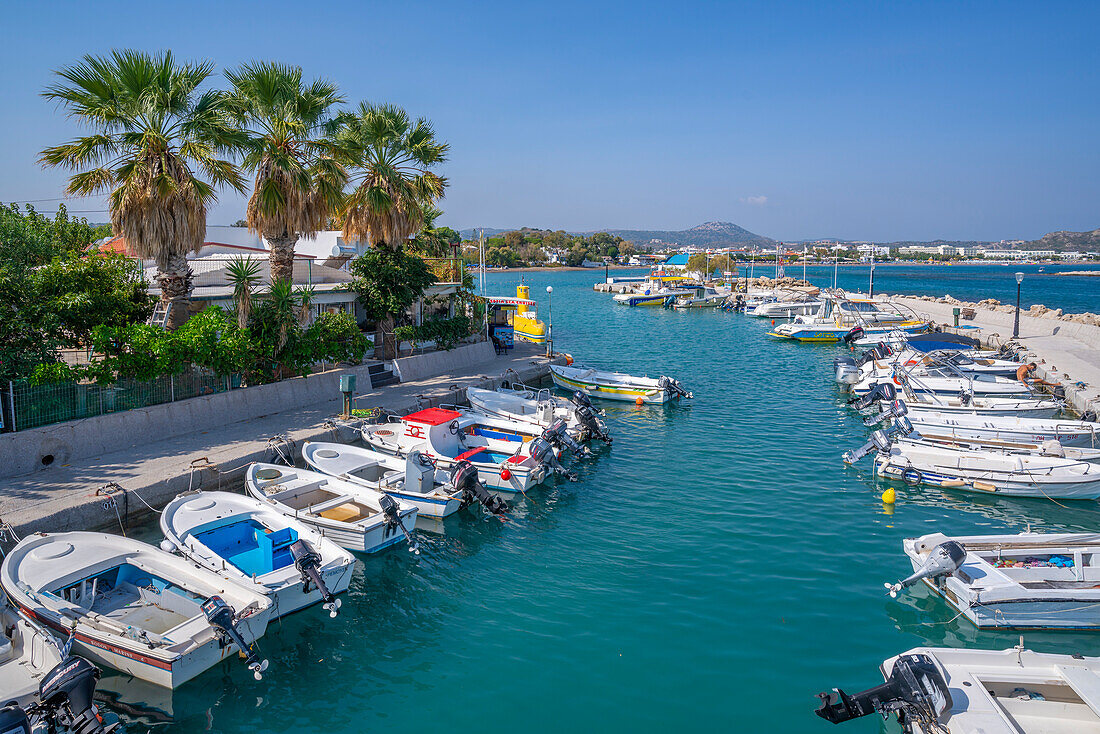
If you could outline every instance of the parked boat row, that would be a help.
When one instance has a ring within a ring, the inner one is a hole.
[[[1007,497],[1038,497],[1059,501],[1100,499],[1100,427],[1095,422],[1058,417],[1064,405],[1014,377],[1021,365],[1008,354],[983,353],[973,339],[944,334],[911,335],[895,329],[887,334],[852,341],[868,349],[858,357],[838,357],[834,365],[837,384],[855,393],[849,402],[874,430],[866,444],[843,455],[849,465],[873,455],[875,475],[890,481]],[[1020,646],[1002,651],[917,648],[885,660],[880,668],[885,683],[852,695],[839,688],[819,694],[818,715],[834,724],[870,714],[896,715],[903,731],[913,734],[1014,734],[1046,732],[1100,732],[1100,658],[1039,653]],[[951,607],[960,621],[990,630],[1100,630],[1100,533],[1028,533],[950,536],[938,532],[901,541],[912,574],[883,586],[892,597],[924,585]]]
[[[355,566],[355,553],[376,553],[403,543],[417,553],[416,517],[443,518],[467,508],[478,508],[489,517],[506,517],[515,498],[554,476],[576,480],[576,473],[564,465],[567,455],[587,457],[590,441],[612,442],[606,421],[585,392],[573,390],[568,398],[515,384],[495,391],[470,389],[470,407],[439,406],[361,426],[362,445],[309,441],[301,451],[306,468],[258,462],[247,468],[244,493],[195,491],[178,495],[160,514],[160,547],[117,535],[85,532],[35,534],[21,540],[0,565],[5,637],[0,642],[0,687],[15,716],[89,734],[114,730],[99,719],[91,696],[102,666],[166,689],[175,689],[220,662],[240,657],[258,680],[269,667],[258,644],[272,621],[315,604],[337,618]],[[578,368],[590,375],[614,375],[622,383],[649,386],[648,379]],[[675,397],[689,394],[676,381],[664,377],[659,388]],[[53,693],[49,682],[65,680],[67,695]]]

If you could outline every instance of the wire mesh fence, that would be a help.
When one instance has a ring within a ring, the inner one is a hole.
[[[35,385],[22,381],[8,383],[3,398],[3,431],[19,431],[55,423],[135,409],[194,397],[224,392],[240,386],[240,380],[196,368],[182,374],[163,376],[150,381],[124,379],[109,385],[93,383],[62,383]]]

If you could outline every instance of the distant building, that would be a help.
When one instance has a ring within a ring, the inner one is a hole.
[[[688,253],[681,253],[672,256],[663,263],[664,267],[669,270],[683,271],[686,270],[690,256]]]

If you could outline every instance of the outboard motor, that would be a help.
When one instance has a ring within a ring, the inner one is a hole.
[[[79,656],[69,656],[48,673],[41,682],[39,692],[39,702],[32,711],[48,722],[50,732],[59,727],[67,729],[75,734],[106,734],[115,730],[120,724],[105,725],[94,704],[94,692],[101,673],[94,664]],[[0,725],[0,731],[9,732],[6,727]]]
[[[895,584],[886,583],[885,586],[891,597],[897,597],[899,591],[909,587],[923,579],[933,579],[955,573],[960,569],[966,557],[966,551],[963,545],[953,540],[948,540],[936,546],[929,554],[923,566],[917,571],[905,579]]]
[[[896,398],[897,392],[895,386],[890,382],[884,383],[877,383],[863,396],[850,399],[849,402],[857,410],[864,410],[881,401],[892,401]]]
[[[388,527],[392,529],[397,528],[403,533],[409,545],[410,552],[419,555],[420,552],[419,547],[415,540],[404,526],[401,520],[399,509],[399,504],[391,496],[382,493],[379,497],[379,504],[386,521]]]
[[[843,338],[844,344],[849,344],[863,337],[865,332],[862,326],[854,326]]]
[[[341,601],[330,592],[321,575],[321,567],[322,557],[305,540],[299,539],[289,546],[289,551],[294,561],[295,567],[300,573],[303,586],[303,593],[309,594],[311,585],[319,590],[323,601],[323,608],[329,612],[330,618],[335,618],[341,605]]]
[[[552,433],[553,426],[549,429],[545,430],[541,436],[533,440],[530,445],[530,455],[535,462],[550,467],[554,472],[563,476],[572,481],[578,481],[579,477],[576,472],[564,468],[557,459],[554,450],[555,446],[547,435]]]
[[[658,380],[658,386],[663,389],[668,389],[674,395],[686,398],[693,398],[693,394],[685,389],[678,380],[665,376],[661,376]]]
[[[0,708],[0,733],[5,734],[32,734],[32,727],[27,712],[19,706],[14,705],[11,705]]]
[[[543,432],[541,436],[543,438],[560,451],[568,450],[575,456],[584,456],[588,455],[589,451],[570,436],[567,431],[564,419],[558,419],[546,429]]]
[[[847,385],[855,384],[858,380],[859,374],[859,363],[851,356],[845,355],[834,358],[834,369],[836,382]]]
[[[574,412],[585,434],[590,438],[597,438],[609,445],[612,443],[612,438],[605,423],[597,414],[588,395],[580,391],[576,391],[570,399],[574,407]]]
[[[231,642],[236,644],[241,652],[245,655],[248,668],[252,671],[256,680],[262,680],[262,673],[268,668],[268,660],[259,660],[256,647],[245,642],[236,625],[237,620],[233,608],[226,603],[220,596],[214,595],[207,599],[201,606],[203,613],[222,641],[223,646]]]
[[[926,732],[939,731],[938,718],[951,709],[952,701],[943,671],[933,657],[923,654],[898,656],[886,683],[850,696],[840,689],[816,694],[821,702],[815,714],[835,724],[875,713],[885,716],[895,711],[906,732],[912,732],[911,722],[921,723],[921,730]]]
[[[450,482],[455,491],[462,491],[462,500],[464,505],[468,505],[474,501],[479,502],[483,507],[494,515],[502,516],[508,513],[507,503],[500,496],[489,493],[480,482],[477,468],[468,461],[464,460],[455,464],[451,471]]]
[[[876,451],[885,453],[889,450],[891,443],[889,437],[885,431],[877,430],[870,435],[870,439],[865,444],[858,448],[844,453],[842,457],[844,462],[848,464],[854,464],[869,454]]]
[[[884,408],[880,413],[864,420],[864,425],[869,427],[886,421],[907,416],[908,409],[904,401],[900,399],[895,399],[888,408]]]

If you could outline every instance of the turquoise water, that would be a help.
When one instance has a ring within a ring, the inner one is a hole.
[[[401,549],[363,558],[336,621],[315,607],[273,624],[261,645],[272,666],[259,683],[237,661],[208,672],[176,693],[172,722],[126,714],[127,732],[176,732],[425,731],[443,728],[453,734],[510,731],[660,732],[693,728],[743,732],[879,732],[883,724],[873,716],[837,729],[814,716],[815,693],[837,685],[859,690],[881,681],[876,670],[882,659],[920,644],[1009,647],[1015,635],[978,633],[921,589],[896,601],[884,596],[882,584],[907,574],[900,539],[934,531],[970,533],[1026,528],[1095,530],[1100,524],[1097,504],[1079,503],[1067,511],[1048,501],[1010,501],[902,487],[892,515],[883,507],[867,466],[846,468],[839,454],[863,441],[865,431],[833,385],[831,361],[837,347],[776,342],[764,335],[764,321],[712,310],[684,312],[614,306],[609,296],[592,292],[593,272],[526,274],[545,318],[547,284],[553,285],[553,323],[558,347],[591,364],[641,373],[675,375],[694,391],[695,399],[666,407],[605,403],[615,445],[580,463],[581,481],[538,488],[506,524],[459,515],[448,519],[441,534],[421,534],[423,552],[418,558]],[[1027,634],[1026,643],[1039,650],[1100,654],[1100,636],[1071,633]],[[518,274],[490,277],[493,294],[513,294]]]
[[[1017,264],[1001,265],[979,264],[933,264],[919,265],[899,263],[895,264],[878,264],[875,268],[875,293],[908,294],[941,296],[950,295],[960,300],[975,301],[993,297],[1004,303],[1014,303],[1016,298],[1015,272],[1023,272],[1025,276],[1020,289],[1021,304],[1025,308],[1037,303],[1052,308],[1062,308],[1066,313],[1100,312],[1100,276],[1059,275],[1060,272],[1100,271],[1100,264]],[[836,282],[840,288],[869,292],[870,265],[854,265],[836,268]],[[806,278],[819,287],[832,287],[834,280],[833,266],[806,266]],[[751,265],[754,276],[775,277],[775,265]],[[803,273],[802,265],[786,265],[785,275],[801,278]],[[750,266],[741,266],[740,275],[748,275]]]

